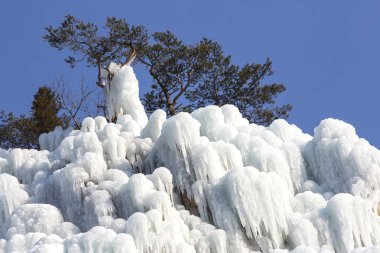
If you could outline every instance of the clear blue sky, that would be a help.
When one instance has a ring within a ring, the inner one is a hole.
[[[232,55],[234,63],[263,62],[267,56],[273,60],[275,74],[272,80],[284,83],[288,89],[278,100],[281,104],[289,102],[295,106],[288,121],[296,124],[306,132],[311,133],[320,120],[329,117],[338,118],[353,124],[360,136],[368,139],[371,144],[380,147],[379,129],[380,91],[380,0],[374,0],[240,0],[231,1],[221,0],[183,0],[123,1],[67,0],[63,1],[41,0],[26,1],[13,0],[0,2],[0,73],[1,79],[0,108],[17,114],[29,112],[33,94],[41,84],[53,82],[55,74],[63,74],[74,86],[82,75],[90,84],[95,82],[94,72],[81,65],[71,70],[63,60],[63,54],[52,48],[40,38],[44,35],[44,27],[50,24],[57,25],[62,21],[65,14],[71,14],[79,18],[102,25],[107,16],[123,17],[133,24],[143,24],[151,31],[171,30],[186,42],[195,42],[204,37],[208,37],[221,43],[226,52]],[[149,86],[149,79],[143,71],[136,71],[143,91]]]

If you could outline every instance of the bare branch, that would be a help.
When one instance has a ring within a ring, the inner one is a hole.
[[[91,89],[86,86],[83,77],[80,81],[80,85],[79,96],[73,93],[68,87],[67,81],[62,76],[56,77],[52,87],[56,94],[62,106],[63,110],[67,113],[71,120],[75,128],[80,128],[80,123],[83,116],[95,116],[91,112],[90,106],[91,96],[95,93],[95,89]]]

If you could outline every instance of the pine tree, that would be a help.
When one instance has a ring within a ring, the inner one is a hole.
[[[34,122],[35,132],[39,135],[53,130],[57,126],[62,126],[64,122],[63,122],[62,118],[58,116],[59,110],[60,112],[61,107],[55,94],[52,89],[46,86],[41,86],[38,90],[34,97],[32,104],[31,112],[31,116]]]
[[[216,42],[204,38],[200,43],[200,46],[207,54],[204,60],[202,75],[195,89],[189,90],[185,95],[190,102],[191,110],[213,104],[214,105],[222,106],[226,104],[233,104],[239,109],[243,116],[253,123],[264,125],[268,125],[275,120],[281,118],[287,118],[292,108],[291,104],[277,105],[275,100],[278,95],[286,90],[285,84],[279,83],[264,83],[265,79],[273,75],[272,62],[269,58],[262,64],[256,63],[252,63],[246,64],[242,67],[232,64],[231,60],[232,56],[225,56],[221,46]]]
[[[102,79],[100,72],[112,61],[124,64],[134,61],[144,65],[152,78],[151,90],[144,94],[143,102],[149,112],[161,108],[172,116],[181,111],[191,111],[201,106],[232,104],[238,107],[242,114],[251,122],[266,125],[279,118],[287,118],[292,108],[291,104],[277,105],[276,97],[287,89],[283,83],[264,83],[273,73],[271,60],[267,59],[263,64],[248,63],[243,66],[234,65],[231,61],[232,56],[225,56],[221,46],[217,43],[205,38],[194,44],[186,44],[169,31],[163,32],[148,33],[144,26],[130,26],[125,19],[108,18],[103,28],[99,27],[93,23],[81,21],[72,16],[68,15],[58,28],[50,26],[46,28],[47,33],[43,38],[53,47],[59,50],[68,49],[73,54],[65,60],[72,66],[81,61],[86,61],[88,66],[97,67],[98,77],[97,85],[104,88],[106,81]]]

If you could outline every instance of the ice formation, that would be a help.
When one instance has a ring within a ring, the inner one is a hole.
[[[243,118],[237,108],[231,105],[205,107],[190,113],[180,113],[169,118],[163,110],[156,110],[148,120],[138,97],[138,83],[131,67],[112,64],[108,68],[114,75],[106,90],[109,112],[116,123],[108,123],[105,117],[85,118],[79,130],[58,128],[39,137],[41,150],[0,149],[0,252],[102,252],[165,253],[186,252],[215,253],[241,252],[290,253],[365,253],[380,252],[380,151],[356,135],[354,127],[339,120],[329,119],[322,121],[311,136],[283,120],[277,120],[267,127],[251,124]]]
[[[145,111],[139,98],[139,90],[138,81],[134,73],[133,68],[129,65],[121,65],[111,62],[108,67],[108,70],[102,72],[102,77],[108,81],[105,83],[105,87],[103,88],[106,99],[107,108],[109,120],[113,118],[121,116],[126,114],[130,115],[135,122],[142,128],[146,125],[147,121],[147,117]],[[110,81],[109,75],[113,78]]]

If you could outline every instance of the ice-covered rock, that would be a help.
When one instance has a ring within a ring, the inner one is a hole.
[[[161,134],[162,126],[166,119],[166,112],[160,109],[158,109],[152,113],[147,124],[144,129],[142,129],[141,133],[141,137],[144,138],[150,138],[153,142],[157,142],[156,141]]]
[[[56,149],[64,138],[68,136],[71,131],[73,130],[71,127],[63,130],[62,127],[58,126],[52,131],[48,133],[44,133],[39,137],[39,141],[40,149],[43,150],[47,150],[52,151]],[[91,119],[93,118],[88,118]]]
[[[9,239],[18,234],[25,235],[28,233],[42,233],[49,234],[53,233],[58,235],[63,233],[72,235],[80,231],[74,226],[65,226],[63,218],[60,211],[52,205],[44,204],[24,204],[17,208],[7,220],[1,227],[1,235],[5,238]]]
[[[14,209],[25,203],[29,197],[28,193],[25,191],[23,185],[19,184],[18,179],[6,173],[2,173],[4,174],[0,174],[0,227],[12,213]]]
[[[380,190],[380,151],[371,145],[365,140],[359,138],[356,134],[354,127],[342,121],[333,119],[325,119],[314,130],[314,137],[306,146],[304,152],[306,158],[309,166],[309,172],[313,177],[317,183],[326,185],[330,191],[337,193],[344,192],[349,193],[367,198],[373,190]]]
[[[168,118],[163,110],[154,111],[148,120],[138,96],[138,83],[131,67],[111,63],[102,75],[108,82],[104,83],[110,123],[103,117],[85,118],[79,130],[57,128],[53,131],[40,136],[41,151],[21,149],[0,150],[0,252],[63,252],[202,253],[262,252],[267,253],[316,253],[366,253],[379,252],[380,238],[380,151],[358,136],[352,126],[339,120],[329,119],[322,121],[311,136],[283,120],[277,120],[267,127],[249,123],[233,105],[213,106],[198,109],[190,114],[182,112]]]

